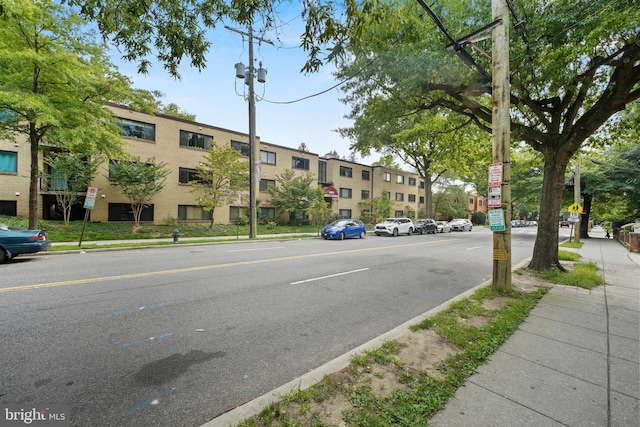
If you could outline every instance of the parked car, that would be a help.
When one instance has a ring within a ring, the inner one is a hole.
[[[19,255],[39,252],[48,250],[51,244],[47,237],[47,230],[24,230],[13,228],[0,223],[0,262],[13,258]]]
[[[340,219],[333,222],[323,228],[320,235],[325,239],[337,239],[341,240],[354,237],[364,238],[366,235],[366,227],[360,220],[352,219]]]
[[[437,221],[437,232],[440,233],[450,233],[452,230],[450,224],[446,221]]]
[[[374,231],[377,236],[384,235],[382,234],[396,236],[400,234],[405,234],[409,235],[413,234],[414,229],[414,225],[411,219],[407,218],[386,218],[382,223],[376,224]]]
[[[561,220],[560,223],[560,227],[570,227],[570,224],[568,220]]]
[[[421,234],[427,234],[431,233],[433,234],[437,233],[437,226],[436,222],[432,219],[417,219],[414,223],[414,232]]]
[[[473,226],[470,220],[466,219],[455,219],[449,222],[449,223],[453,231],[472,231]]]

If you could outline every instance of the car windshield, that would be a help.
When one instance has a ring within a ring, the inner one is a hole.
[[[387,222],[395,223],[399,222],[399,220],[395,218],[388,218],[384,221]]]
[[[346,227],[349,221],[345,220],[338,220],[334,221],[330,224],[331,226],[340,227]]]

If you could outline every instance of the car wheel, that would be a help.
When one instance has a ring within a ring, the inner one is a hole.
[[[360,239],[361,239],[365,238],[366,234],[366,232],[365,231],[361,231],[360,233],[360,237],[359,235]]]
[[[323,239],[327,240],[328,238],[328,236],[326,235],[321,236],[323,237]]]
[[[377,236],[380,236],[380,233],[379,232],[375,232],[376,237]]]
[[[407,233],[409,237],[410,236],[411,236],[413,232],[413,229],[411,228],[409,228]]]
[[[344,240],[345,236],[344,232],[341,232],[339,235],[339,240]]]
[[[396,237],[398,236],[398,230],[399,229],[395,228],[393,230],[393,236]]]
[[[4,250],[5,249],[0,248],[0,263],[4,262],[7,257],[6,258],[6,254]]]
[[[472,227],[473,229],[472,225],[469,229],[469,231],[472,231]]]
[[[423,228],[420,229],[420,234],[423,235],[425,234],[425,229]]]

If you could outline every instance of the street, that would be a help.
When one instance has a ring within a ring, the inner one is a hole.
[[[71,405],[73,426],[199,426],[214,417],[287,382],[414,317],[491,278],[492,262],[492,233],[486,228],[476,228],[471,232],[393,237],[368,236],[364,239],[326,241],[319,238],[192,245],[24,257],[0,266],[0,340],[0,402],[18,404],[41,403]],[[536,228],[512,229],[512,264],[517,264],[531,255]]]

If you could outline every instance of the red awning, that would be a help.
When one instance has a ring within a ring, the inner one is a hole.
[[[324,196],[326,198],[338,198],[339,196],[338,191],[332,186],[325,186],[324,188],[323,186]]]

